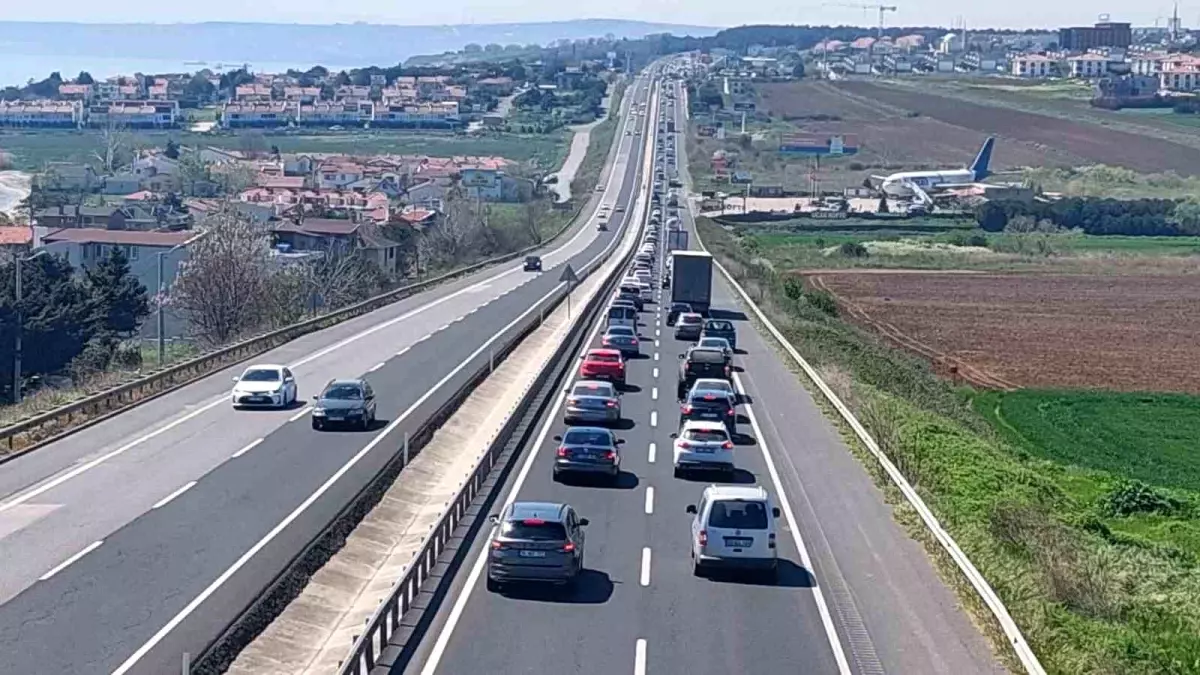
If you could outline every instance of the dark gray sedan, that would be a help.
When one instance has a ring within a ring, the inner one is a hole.
[[[487,590],[497,592],[508,582],[536,581],[564,584],[574,581],[582,570],[585,539],[583,530],[588,524],[588,519],[579,517],[573,507],[563,504],[539,502],[514,502],[497,515],[490,516],[495,526],[491,535],[487,569]]]
[[[615,479],[619,476],[621,459],[618,447],[623,443],[609,429],[598,427],[569,427],[564,435],[554,437],[558,444],[553,471],[553,478],[558,481],[564,474],[600,474]]]
[[[574,384],[568,395],[563,420],[569,425],[579,423],[611,424],[621,420],[621,405],[619,393],[611,382],[591,380],[580,380]]]
[[[376,396],[370,384],[365,379],[348,379],[346,380],[331,380],[320,394],[313,397],[315,403],[311,416],[312,428],[318,430],[337,425],[346,425],[368,430],[376,420]]]
[[[608,327],[601,341],[603,347],[620,351],[624,357],[640,354],[640,343],[637,336],[636,330],[628,326],[613,325]]]

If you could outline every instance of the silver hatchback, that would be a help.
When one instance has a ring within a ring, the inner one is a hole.
[[[564,418],[565,423],[569,425],[580,423],[599,423],[610,424],[618,422],[622,416],[620,394],[611,382],[591,380],[581,380],[574,383],[567,397]]]
[[[487,572],[487,589],[498,593],[507,582],[547,582],[557,584],[567,584],[575,580],[583,569],[583,560],[585,539],[583,530],[588,524],[587,518],[579,518],[573,507],[565,504],[541,502],[514,502],[497,515],[490,516],[494,526],[490,539]]]

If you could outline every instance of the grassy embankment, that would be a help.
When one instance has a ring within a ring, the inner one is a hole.
[[[797,349],[814,363],[912,483],[1006,603],[1049,672],[1154,675],[1200,672],[1200,536],[1200,485],[1193,470],[1183,471],[1189,440],[1197,437],[1200,398],[1035,392],[998,395],[959,390],[938,379],[927,365],[838,318],[830,299],[772,271],[775,252],[750,245],[704,218],[698,224],[703,242],[741,282]],[[869,456],[850,440],[894,506],[897,518],[925,548],[1012,665],[1016,665],[988,612]],[[991,422],[1004,419],[999,432]]]
[[[185,131],[129,131],[128,145],[132,147],[163,148],[170,139],[187,146],[197,145],[242,150],[253,144],[264,150],[274,146],[284,153],[385,154],[420,154],[443,157],[462,155],[499,156],[521,162],[533,162],[542,167],[560,167],[568,151],[571,132],[561,129],[549,134],[517,134],[497,133],[475,136],[405,131],[362,131],[301,133],[297,132],[267,134],[252,132],[196,134]],[[12,156],[13,168],[27,171],[38,170],[51,161],[95,163],[95,153],[104,146],[100,134],[94,131],[43,131],[8,131],[0,133],[0,149]]]

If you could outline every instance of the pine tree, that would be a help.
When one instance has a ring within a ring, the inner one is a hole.
[[[86,272],[86,284],[90,294],[90,321],[94,335],[106,335],[118,338],[126,338],[134,334],[150,311],[147,289],[131,272],[128,259],[120,249],[115,249],[113,253]]]

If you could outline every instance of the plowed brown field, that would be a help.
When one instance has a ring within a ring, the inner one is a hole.
[[[836,84],[837,88],[853,95],[912,112],[957,127],[988,135],[994,135],[1083,158],[1089,163],[1122,166],[1144,173],[1172,171],[1185,176],[1200,175],[1200,150],[1157,138],[1107,128],[1094,124],[956,100],[927,93],[887,87],[866,82],[850,81]],[[1008,143],[997,145],[997,155]]]
[[[862,149],[853,161],[894,170],[936,168],[967,165],[973,158],[986,134],[970,128],[945,123],[930,116],[911,116],[906,111],[847,94],[831,83],[816,81],[768,84],[757,87],[762,107],[802,129],[804,133],[857,134]],[[1090,162],[1069,153],[1022,143],[1007,142],[996,145],[992,168],[1003,169],[1033,166],[1076,166]]]
[[[845,316],[901,346],[929,358],[941,373],[984,387],[1099,388],[1116,390],[1200,393],[1200,297],[1200,275],[1156,276],[886,272],[876,270],[865,273],[850,271],[809,273],[809,279],[836,294]]]

